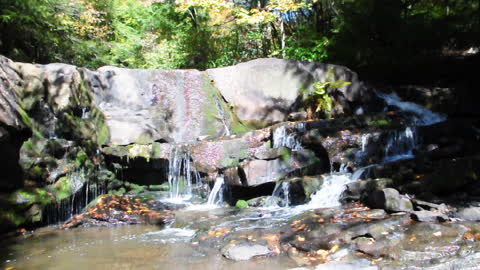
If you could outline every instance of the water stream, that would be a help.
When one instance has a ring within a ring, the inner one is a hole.
[[[84,228],[67,231],[60,231],[55,228],[46,228],[38,231],[30,239],[26,237],[4,246],[0,257],[7,269],[74,269],[115,269],[284,269],[293,268],[299,265],[285,255],[279,256],[269,256],[245,262],[235,262],[224,259],[218,250],[227,243],[243,237],[261,237],[272,234],[278,234],[296,218],[312,211],[343,211],[339,199],[347,184],[357,181],[374,165],[368,165],[352,173],[348,172],[346,164],[342,165],[339,172],[333,172],[323,175],[323,182],[320,189],[313,193],[308,203],[298,206],[291,206],[290,184],[286,182],[277,182],[272,194],[263,207],[242,209],[231,207],[224,207],[224,189],[226,185],[223,175],[218,176],[204,204],[193,204],[192,199],[195,195],[195,188],[202,184],[199,175],[195,170],[187,146],[178,145],[171,148],[167,178],[169,186],[168,195],[163,200],[187,205],[184,209],[176,210],[174,223],[162,228],[155,226],[134,226],[110,228]],[[385,163],[413,157],[418,143],[415,125],[426,125],[442,121],[444,117],[433,113],[418,105],[400,100],[397,95],[377,93],[389,105],[415,114],[413,125],[391,133],[385,147]],[[274,129],[272,136],[273,148],[286,147],[294,151],[303,149],[298,134],[305,131],[305,123],[289,126],[280,126]],[[78,212],[75,200],[82,200],[82,208],[92,199],[104,192],[103,187],[82,182],[81,176],[72,178],[71,187],[82,192],[85,196],[81,199],[74,196],[68,206],[61,206],[63,211],[70,206],[69,215]],[[366,152],[370,138],[365,134],[361,139],[361,151]],[[214,239],[210,243],[199,245],[210,238]],[[225,135],[230,135],[225,122]],[[228,237],[222,238],[228,233]]]

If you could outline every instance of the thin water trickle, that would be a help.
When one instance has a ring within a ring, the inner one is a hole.
[[[230,136],[230,130],[227,124],[225,115],[225,111],[220,102],[218,95],[215,95],[215,102],[219,116],[224,127],[224,132],[223,136]]]
[[[88,111],[87,113],[87,109],[86,107],[82,107],[82,114],[81,118],[83,119],[87,119],[89,116]]]
[[[210,193],[208,198],[207,205],[218,205],[222,203],[223,201],[223,196],[224,178],[222,177],[217,177],[214,185]]]
[[[365,152],[367,144],[368,144],[368,140],[369,138],[368,134],[363,134],[361,138],[361,148],[362,150],[360,151]]]
[[[270,197],[264,204],[268,207],[289,207],[290,205],[290,195],[289,193],[290,185],[288,182],[284,181],[279,181],[281,182],[277,182],[271,196]]]

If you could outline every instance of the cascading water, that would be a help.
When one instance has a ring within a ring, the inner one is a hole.
[[[368,134],[363,134],[361,138],[361,151],[364,152],[366,151],[366,145],[367,147],[369,137]]]
[[[325,176],[324,181],[320,189],[311,196],[311,200],[307,205],[308,208],[322,208],[337,207],[341,205],[340,201],[340,197],[342,193],[345,189],[347,184],[357,181],[363,174],[365,170],[376,165],[370,165],[359,169],[352,174],[348,173],[333,173]]]
[[[289,192],[290,184],[287,182],[277,182],[271,196],[266,202],[265,204],[268,206],[274,206],[289,207],[290,205],[290,196]]]
[[[299,140],[297,132],[301,132],[305,130],[305,123],[298,123],[293,126],[292,131],[289,131],[285,125],[276,128],[273,133],[273,148],[286,147],[293,151],[297,151],[303,149],[300,141]]]
[[[399,131],[395,131],[389,138],[385,147],[385,155],[384,162],[390,162],[404,159],[413,158],[414,156],[413,152],[417,146],[416,130],[415,127],[406,127],[405,130]]]
[[[170,199],[175,200],[187,200],[192,197],[193,185],[194,183],[198,184],[199,180],[198,172],[196,173],[191,163],[190,153],[186,147],[176,146],[171,149],[169,160],[168,176],[167,177],[169,185],[169,195]]]
[[[207,205],[211,205],[212,206],[221,204],[223,201],[223,196],[224,178],[222,177],[217,177],[214,185],[210,193],[208,198]]]
[[[405,112],[409,112],[415,114],[415,116],[413,120],[413,124],[420,126],[431,125],[446,120],[446,117],[439,114],[433,112],[420,105],[410,102],[402,101],[400,97],[395,93],[388,94],[380,92],[376,92],[378,96],[384,100],[387,105],[396,107]]]
[[[71,197],[49,205],[46,208],[45,220],[42,221],[47,224],[55,224],[66,221],[75,215],[81,213],[84,208],[94,199],[101,195],[106,193],[107,189],[104,184],[101,183],[89,182],[84,171],[74,171],[69,173],[66,177],[68,179],[69,193],[72,193]]]

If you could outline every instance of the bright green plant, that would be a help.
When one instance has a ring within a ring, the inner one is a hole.
[[[331,115],[333,101],[330,95],[333,91],[341,87],[347,86],[352,83],[347,81],[341,80],[334,80],[334,71],[331,67],[328,72],[324,82],[315,82],[313,85],[313,91],[307,94],[307,102],[311,104],[313,103],[315,107],[315,113],[323,112],[327,117]]]
[[[238,200],[236,203],[235,207],[241,209],[247,208],[248,207],[248,203],[244,200]]]

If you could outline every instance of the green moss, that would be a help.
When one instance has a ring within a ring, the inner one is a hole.
[[[248,149],[244,148],[245,149],[241,149],[238,153],[238,156],[240,159],[244,159],[248,157]]]
[[[139,185],[135,184],[130,184],[130,189],[129,194],[137,194],[143,192],[146,188],[146,186]]]
[[[126,189],[123,187],[119,188],[118,190],[109,192],[109,194],[117,195],[120,196],[125,194],[126,193]]]
[[[243,200],[238,200],[235,205],[236,208],[243,209],[248,207],[248,205],[247,201]]]
[[[30,172],[32,176],[32,177],[37,178],[41,178],[43,174],[44,170],[44,169],[38,166],[34,166],[30,171]]]
[[[22,119],[22,121],[26,126],[31,127],[33,123],[31,119],[25,110],[24,110],[20,107],[18,107],[18,111]]]
[[[376,119],[378,120],[373,120],[369,121],[368,125],[379,126],[386,126],[390,125],[390,121],[389,121],[385,119]]]
[[[80,167],[85,164],[85,163],[88,159],[88,155],[83,151],[79,151],[76,156],[75,161],[76,166],[79,167]]]
[[[109,141],[110,137],[109,129],[103,121],[98,121],[97,124],[97,141],[98,145],[105,145]]]
[[[128,152],[129,157],[134,158],[138,157],[142,157],[146,159],[148,163],[149,159],[150,161],[152,150],[152,145],[144,145],[135,144],[127,146]]]
[[[13,193],[11,199],[10,198],[11,203],[16,204],[21,204],[25,206],[29,206],[36,203],[44,205],[51,203],[53,200],[49,193],[44,189],[40,188],[35,188],[33,189],[20,189]]]
[[[224,168],[228,168],[238,166],[239,162],[239,159],[233,158],[225,158],[220,161],[220,166]]]
[[[157,159],[161,157],[162,153],[161,148],[161,144],[157,142],[153,142],[152,145],[152,149],[151,154],[152,158],[157,158]]]
[[[54,194],[57,201],[61,201],[70,197],[71,195],[71,191],[70,182],[68,178],[69,177],[61,177],[56,183],[52,185],[53,190],[52,190]]]
[[[217,131],[214,124],[218,121],[220,116],[218,110],[219,105],[224,113],[224,119],[229,127],[229,131],[234,134],[246,132],[252,130],[251,128],[244,125],[238,118],[230,107],[224,101],[220,92],[211,82],[210,78],[206,75],[205,75],[202,87],[207,95],[208,99],[204,106],[203,111],[206,122],[207,122],[205,126],[209,128],[206,135],[216,135]]]
[[[281,148],[280,150],[281,160],[285,162],[287,162],[291,160],[291,152],[286,148]]]
[[[169,186],[168,182],[166,182],[160,185],[152,185],[148,186],[148,189],[154,191],[169,191]]]
[[[26,218],[22,215],[19,214],[12,210],[4,210],[0,212],[0,221],[2,221],[2,223],[6,223],[7,222],[12,224],[16,226],[17,227],[25,223],[26,222]]]

